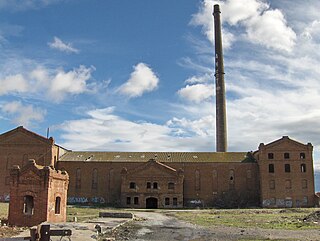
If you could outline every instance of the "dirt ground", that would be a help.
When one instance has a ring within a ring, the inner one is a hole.
[[[134,240],[138,241],[153,240],[165,241],[166,240],[213,240],[314,240],[312,241],[320,240],[320,229],[304,230],[290,230],[272,229],[250,228],[240,228],[223,226],[207,227],[203,227],[192,224],[185,221],[182,221],[167,213],[151,212],[138,212],[134,211],[136,218],[135,220],[126,224],[115,230],[112,234],[108,234],[107,236],[116,238],[114,240]]]

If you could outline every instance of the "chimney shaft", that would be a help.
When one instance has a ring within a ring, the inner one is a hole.
[[[220,12],[220,8],[218,4],[214,5],[214,10],[213,14],[214,18],[215,45],[215,68],[216,90],[216,152],[227,152],[227,133],[226,110],[225,88],[224,73],[223,57],[222,40],[221,27]]]

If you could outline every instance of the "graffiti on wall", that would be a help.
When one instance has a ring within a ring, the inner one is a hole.
[[[96,204],[103,204],[105,203],[105,199],[102,197],[93,197],[89,198],[85,197],[68,197],[67,202],[70,204],[87,204],[91,203]]]
[[[0,202],[9,202],[10,200],[10,195],[8,194],[2,194],[4,195],[0,195]]]

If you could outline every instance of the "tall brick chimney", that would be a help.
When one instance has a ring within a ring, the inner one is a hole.
[[[224,76],[223,54],[222,43],[221,25],[220,16],[220,8],[218,4],[214,5],[213,17],[214,15],[215,49],[215,68],[216,90],[216,152],[227,152],[227,132],[226,109],[225,87]]]

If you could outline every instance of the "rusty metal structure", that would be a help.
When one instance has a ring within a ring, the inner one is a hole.
[[[214,28],[215,50],[215,68],[216,90],[216,152],[227,152],[227,131],[226,108],[225,88],[224,73],[223,55],[222,40],[221,27],[220,12],[220,8],[218,4],[215,4],[213,13],[214,19]]]

